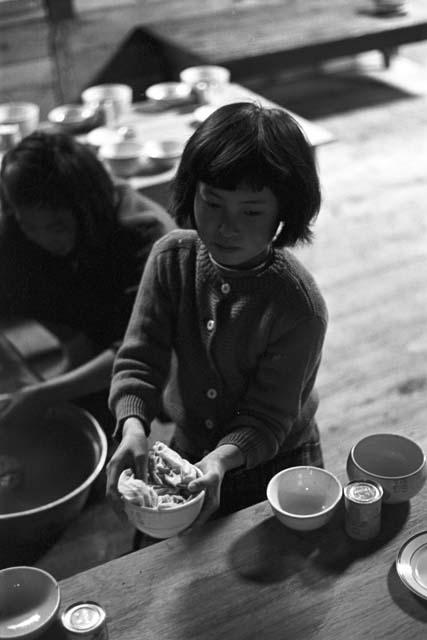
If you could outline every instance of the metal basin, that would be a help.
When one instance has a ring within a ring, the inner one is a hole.
[[[13,431],[0,430],[0,568],[33,560],[56,539],[59,534],[81,510],[87,499],[91,487],[103,469],[107,455],[107,439],[99,424],[89,413],[73,405],[64,405],[49,410],[43,419],[36,423],[28,423]]]

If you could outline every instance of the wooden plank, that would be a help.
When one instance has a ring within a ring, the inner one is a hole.
[[[171,18],[149,25],[150,32],[182,48],[190,51],[208,62],[227,65],[240,78],[274,66],[284,68],[297,65],[313,64],[325,59],[355,54],[372,49],[385,49],[408,42],[416,42],[427,38],[427,7],[422,0],[414,0],[407,15],[383,18],[357,8],[351,0],[338,0],[332,3],[327,0],[308,0],[302,3],[286,0],[277,5],[270,6],[267,12],[261,2],[250,8],[230,8],[207,15],[202,15],[192,20],[181,18]]]

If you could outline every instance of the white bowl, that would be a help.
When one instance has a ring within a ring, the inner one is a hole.
[[[66,132],[74,133],[79,131],[82,129],[96,124],[99,116],[99,112],[96,106],[88,104],[84,105],[74,104],[66,104],[53,108],[48,114],[48,121],[58,126]]]
[[[28,640],[40,636],[56,618],[60,603],[60,590],[57,581],[47,572],[33,567],[25,566],[17,566],[4,569],[0,571],[0,640],[24,639]]]
[[[383,503],[398,503],[407,501],[416,495],[424,485],[426,478],[426,457],[420,446],[409,438],[397,434],[384,433],[370,435],[362,439],[352,447],[347,460],[347,474],[350,480],[374,480],[383,486]]]
[[[342,497],[342,485],[336,476],[327,470],[310,466],[297,466],[280,471],[270,481],[267,487],[267,498],[274,514],[278,520],[290,528],[303,531],[316,529],[327,523],[332,516]]]
[[[117,176],[124,177],[129,177],[137,173],[140,167],[140,161],[143,154],[143,145],[138,142],[129,140],[122,140],[122,141],[110,143],[102,146],[99,150],[99,154],[100,158],[106,161],[110,167],[112,172]]]
[[[25,137],[34,131],[39,126],[40,113],[40,109],[38,105],[34,103],[20,102],[11,102],[0,104],[0,124],[17,124],[19,127],[21,137]]]
[[[191,87],[183,83],[175,82],[164,82],[149,86],[145,93],[147,99],[157,102],[172,104],[188,101],[191,95]]]
[[[132,88],[125,84],[106,83],[90,87],[84,90],[81,95],[83,103],[92,105],[98,108],[102,107],[104,108],[111,107],[111,120],[118,122],[130,113],[132,101]],[[107,112],[106,117],[110,119]]]
[[[198,99],[199,103],[210,103],[220,99],[222,93],[225,87],[230,82],[230,71],[224,67],[216,65],[201,65],[185,68],[179,75],[181,81],[189,86]]]
[[[152,140],[146,142],[143,146],[143,151],[144,155],[157,165],[163,167],[171,166],[180,158],[184,146],[182,142],[178,140]]]

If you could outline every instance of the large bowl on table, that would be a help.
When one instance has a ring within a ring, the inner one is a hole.
[[[350,451],[347,461],[347,474],[350,481],[365,480],[374,480],[383,487],[383,502],[391,504],[405,502],[414,497],[424,486],[426,479],[426,457],[421,447],[414,441],[398,434],[382,433],[366,436],[354,445]]]
[[[342,485],[334,474],[324,469],[312,466],[295,466],[280,471],[271,479],[267,487],[267,498],[274,514],[281,523],[292,529],[304,531],[318,529],[327,523],[335,512],[342,497]]]
[[[104,467],[107,455],[107,439],[99,424],[89,413],[73,405],[63,405],[48,410],[44,417],[18,426],[12,430],[0,427],[0,568],[33,562],[57,537],[82,509],[93,485]]]

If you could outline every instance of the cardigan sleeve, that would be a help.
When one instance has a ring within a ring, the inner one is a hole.
[[[256,372],[249,384],[245,395],[236,410],[235,415],[227,427],[227,432],[216,445],[231,444],[238,446],[244,454],[247,468],[251,468],[274,457],[287,438],[296,435],[290,433],[299,423],[298,419],[313,388],[321,357],[321,353],[326,329],[326,319],[319,316],[313,316],[302,321],[290,331],[271,337],[269,345],[259,362]]]
[[[124,420],[131,416],[138,416],[146,427],[147,433],[152,420],[159,411],[162,392],[168,377],[171,359],[172,319],[171,303],[161,284],[159,276],[159,253],[155,244],[148,260],[140,284],[123,342],[118,350],[115,360],[109,398],[109,405],[117,420],[116,436]]]

